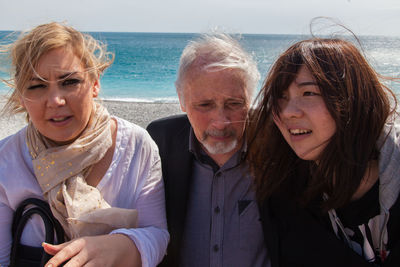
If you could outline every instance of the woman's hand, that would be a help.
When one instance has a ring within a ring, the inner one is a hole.
[[[43,247],[46,252],[51,255],[55,255],[46,263],[45,267],[54,267],[66,262],[65,267],[92,266],[141,266],[141,259],[139,251],[133,241],[127,236],[120,234],[113,234],[109,235],[105,235],[79,238],[59,245],[54,245],[43,243]]]

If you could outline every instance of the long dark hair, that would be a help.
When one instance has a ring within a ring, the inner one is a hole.
[[[249,147],[248,160],[256,182],[258,199],[262,200],[275,192],[283,189],[284,185],[291,184],[290,179],[295,179],[295,171],[304,166],[309,172],[304,190],[298,194],[306,202],[325,192],[329,195],[329,200],[324,203],[324,208],[337,208],[348,202],[359,186],[370,161],[378,158],[379,152],[376,143],[382,131],[385,121],[392,111],[390,101],[396,97],[385,85],[380,82],[378,75],[368,63],[358,49],[350,42],[340,39],[327,39],[314,38],[307,40],[301,41],[293,45],[282,54],[273,65],[257,98],[257,105],[250,115],[248,131],[248,141]],[[335,122],[337,130],[319,157],[318,166],[314,162],[300,160],[286,142],[272,120],[273,114],[279,114],[278,98],[289,86],[296,76],[301,66],[305,66],[310,71],[318,85],[327,108]]]

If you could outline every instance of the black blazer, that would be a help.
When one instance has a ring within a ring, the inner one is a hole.
[[[189,151],[189,137],[191,126],[189,121],[186,115],[176,115],[170,117],[157,120],[152,122],[148,125],[147,130],[158,146],[162,164],[162,171],[164,183],[166,200],[166,209],[168,228],[170,235],[170,242],[167,250],[167,254],[159,266],[171,266],[175,267],[179,264],[183,233],[187,207],[188,194],[191,178],[193,159],[193,155]]]

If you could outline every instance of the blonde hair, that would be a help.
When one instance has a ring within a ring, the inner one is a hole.
[[[69,26],[55,22],[44,24],[38,26],[29,31],[23,32],[16,41],[11,44],[0,46],[0,52],[9,54],[11,61],[11,78],[5,82],[13,91],[6,104],[3,111],[13,114],[27,111],[20,105],[19,97],[26,89],[27,84],[30,80],[40,59],[43,55],[51,50],[58,48],[70,48],[76,56],[80,58],[85,71],[89,73],[89,77],[93,80],[99,78],[106,68],[110,66],[114,59],[113,53],[106,51],[106,45],[96,40],[91,36],[80,32]]]

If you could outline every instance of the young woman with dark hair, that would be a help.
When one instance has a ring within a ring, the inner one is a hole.
[[[381,78],[352,43],[344,40],[312,38],[293,45],[282,54],[274,64],[258,97],[257,105],[250,115],[248,137],[249,150],[248,159],[254,174],[265,232],[265,237],[273,258],[274,251],[278,253],[273,261],[281,266],[399,266],[400,212],[398,197],[400,189],[400,155],[399,142],[400,126],[396,121],[395,111],[396,103],[395,95],[381,82]],[[279,244],[273,244],[274,235]]]

